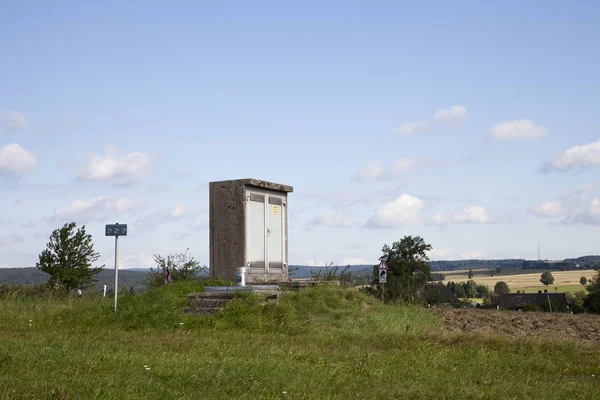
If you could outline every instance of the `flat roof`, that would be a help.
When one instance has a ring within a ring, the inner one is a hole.
[[[210,184],[220,184],[224,183],[233,184],[233,183],[240,184],[265,189],[277,191],[289,193],[289,192],[293,192],[293,187],[291,186],[275,183],[257,179],[251,178],[244,178],[246,179],[230,180],[210,182]]]

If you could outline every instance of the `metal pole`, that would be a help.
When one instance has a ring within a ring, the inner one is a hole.
[[[117,306],[118,286],[118,236],[115,236],[115,260],[114,281],[114,312],[118,311],[117,310]]]
[[[385,285],[383,282],[382,287],[382,301],[385,302]]]

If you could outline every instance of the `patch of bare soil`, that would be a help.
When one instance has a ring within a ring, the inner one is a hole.
[[[524,312],[500,310],[475,309],[433,308],[430,310],[441,318],[445,329],[454,332],[477,333],[493,333],[506,335],[512,338],[523,338],[536,337],[548,340],[559,340],[584,343],[600,343],[600,315],[582,314],[574,314],[535,312]]]

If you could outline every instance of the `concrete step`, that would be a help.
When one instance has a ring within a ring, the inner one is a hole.
[[[194,300],[197,299],[229,299],[233,298],[235,294],[234,293],[226,292],[200,292],[198,293],[192,293],[187,295],[188,301]]]
[[[201,316],[209,316],[214,315],[221,311],[221,308],[216,307],[218,308],[186,308],[182,311],[187,314]]]
[[[189,299],[188,303],[191,308],[211,308],[224,307],[231,299],[221,298],[198,298],[194,299]]]

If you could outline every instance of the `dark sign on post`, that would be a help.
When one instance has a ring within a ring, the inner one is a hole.
[[[114,282],[115,280],[114,289],[114,307],[113,309],[116,313],[117,309],[118,283],[118,242],[119,236],[127,236],[127,224],[115,224],[107,224],[105,227],[105,236],[115,236],[115,259]]]
[[[105,230],[105,235],[108,236],[127,236],[127,224],[109,224],[111,225],[106,225]]]

